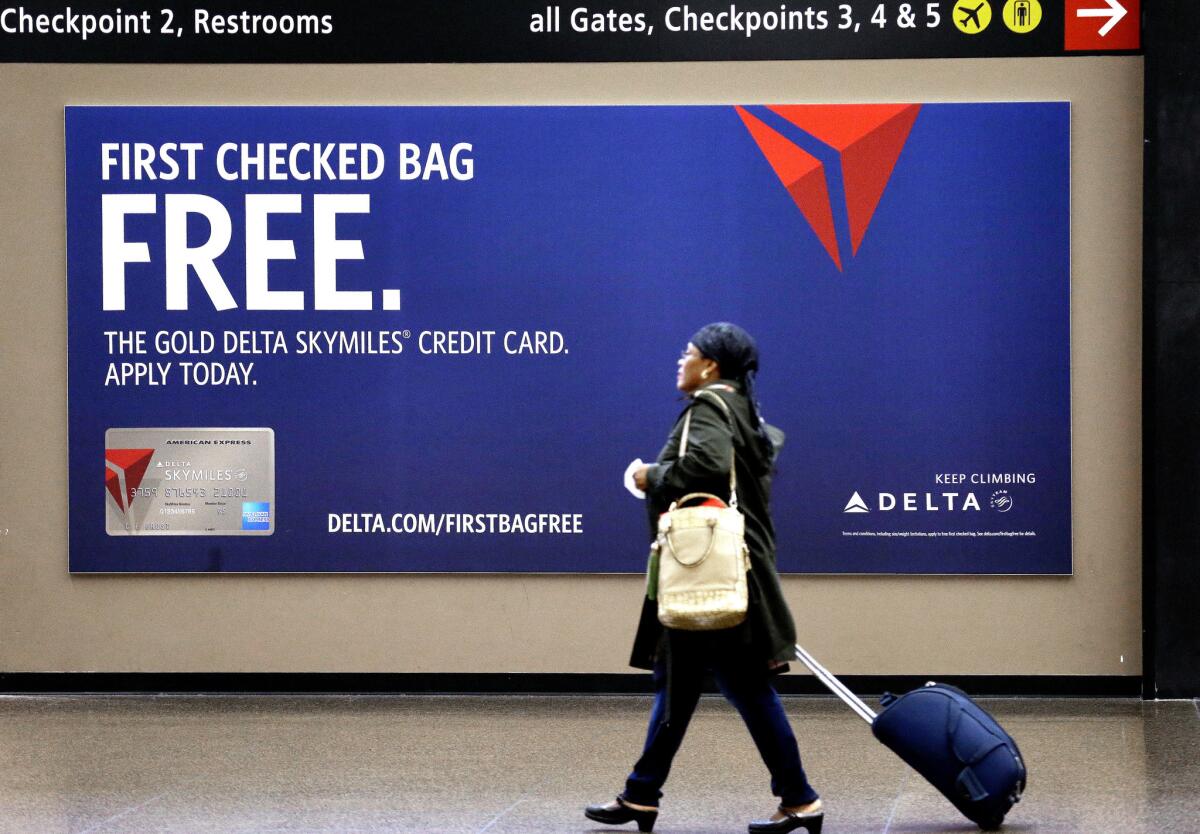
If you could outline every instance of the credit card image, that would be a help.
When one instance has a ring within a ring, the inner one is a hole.
[[[110,535],[272,535],[275,525],[274,431],[270,428],[203,428],[109,428],[105,434],[105,482],[106,532]]]

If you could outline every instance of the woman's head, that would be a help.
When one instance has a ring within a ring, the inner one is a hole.
[[[765,461],[772,461],[777,450],[762,419],[754,388],[755,379],[759,366],[759,355],[756,341],[743,328],[728,322],[716,322],[704,326],[692,336],[678,363],[677,386],[681,391],[688,394],[709,383],[721,379],[739,382],[749,402],[753,424]]]
[[[720,378],[721,373],[717,362],[710,357],[706,357],[694,343],[689,342],[677,362],[677,371],[676,386],[682,393],[689,394],[703,386]]]
[[[752,336],[739,326],[728,322],[719,322],[705,325],[690,338],[690,345],[695,346],[701,356],[716,363],[719,370],[719,376],[726,379],[744,381],[748,375],[757,371],[759,359],[757,346]]]

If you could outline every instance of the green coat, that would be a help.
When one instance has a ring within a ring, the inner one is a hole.
[[[721,397],[731,412],[730,417],[706,395],[695,398],[679,416],[665,445],[647,474],[647,503],[651,542],[656,536],[659,515],[667,510],[671,502],[691,492],[706,492],[728,499],[731,449],[736,452],[738,507],[745,518],[745,533],[752,566],[748,574],[749,606],[746,622],[730,630],[732,636],[766,664],[771,661],[786,662],[794,657],[795,626],[781,589],[776,566],[774,530],[768,506],[773,459],[763,453],[754,428],[749,404],[738,383],[721,379],[704,387]],[[656,657],[670,658],[671,631],[658,623],[656,602],[645,599],[629,665],[639,668],[652,669]],[[686,413],[691,412],[687,454],[682,460],[677,457]]]

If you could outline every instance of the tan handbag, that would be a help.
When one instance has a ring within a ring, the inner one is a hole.
[[[651,552],[651,588],[656,590],[659,622],[670,628],[695,631],[727,628],[740,624],[746,617],[748,606],[748,586],[746,573],[750,568],[749,551],[744,538],[744,518],[737,508],[736,483],[736,454],[732,454],[730,470],[730,502],[726,507],[719,497],[704,493],[693,493],[673,502],[659,520],[657,537]],[[691,412],[685,418],[678,458],[686,455]],[[693,499],[716,499],[722,506],[682,506]],[[726,415],[730,416],[728,407],[718,394],[697,392],[718,403]]]

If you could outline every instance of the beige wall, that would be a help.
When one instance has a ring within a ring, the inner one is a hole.
[[[545,66],[167,67],[0,65],[0,557],[0,671],[623,672],[643,583],[636,576],[68,576],[66,560],[66,351],[63,107],[68,104],[232,104],[715,103],[755,101],[885,101],[1070,100],[1073,104],[1072,350],[1074,576],[1053,578],[789,577],[784,582],[806,644],[837,671],[862,674],[906,673],[1135,675],[1140,673],[1140,435],[1142,62],[1140,58]]]

